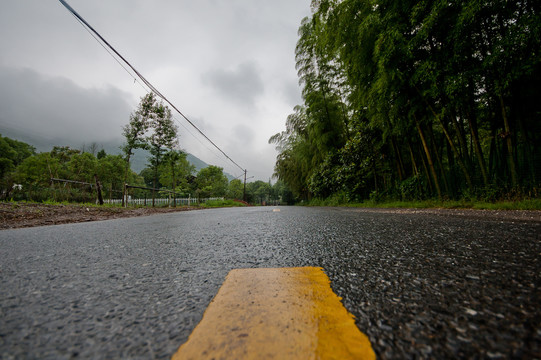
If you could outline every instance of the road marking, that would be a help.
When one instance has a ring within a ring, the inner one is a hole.
[[[202,320],[189,337],[188,341],[179,348],[172,360],[202,359],[375,359],[375,355],[368,339],[355,325],[354,318],[342,305],[339,298],[330,288],[330,281],[321,268],[306,267],[302,268],[258,269],[240,269],[231,271],[215,297],[205,312]]]
[[[272,212],[280,212],[280,209],[276,208],[272,210],[274,211]]]

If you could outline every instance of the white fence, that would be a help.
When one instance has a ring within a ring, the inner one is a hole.
[[[209,201],[223,201],[224,199],[222,196],[217,198],[204,198],[200,199],[194,198],[175,198],[177,199],[169,198],[155,198],[155,206],[173,205],[175,201],[176,205],[185,206],[190,206],[195,204],[202,203]],[[129,198],[127,204],[131,205],[152,206],[152,198],[140,199]],[[121,204],[123,200],[119,199],[105,200],[104,198],[104,203],[109,204]]]

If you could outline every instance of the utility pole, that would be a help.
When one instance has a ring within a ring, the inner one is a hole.
[[[247,201],[246,196],[246,187],[247,175],[247,171],[245,168],[244,173],[244,185],[243,200],[246,202]]]

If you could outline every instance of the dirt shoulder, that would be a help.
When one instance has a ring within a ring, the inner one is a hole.
[[[0,230],[40,226],[94,221],[121,218],[130,217],[145,216],[155,214],[193,210],[200,209],[193,207],[159,208],[148,208],[90,207],[79,205],[57,205],[24,203],[0,203]]]

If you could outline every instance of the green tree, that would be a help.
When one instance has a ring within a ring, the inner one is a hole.
[[[96,156],[98,160],[100,160],[105,157],[107,156],[106,150],[102,149],[97,153],[97,156]]]
[[[251,203],[255,203],[261,205],[267,203],[270,199],[271,191],[272,187],[269,183],[258,180],[259,181],[252,182],[247,184],[247,193]]]
[[[15,183],[22,184],[26,187],[30,186],[37,187],[48,187],[50,183],[51,174],[57,173],[61,166],[60,161],[56,158],[51,156],[50,153],[41,153],[27,158],[16,168],[14,179]]]
[[[275,134],[269,139],[269,143],[276,145],[276,150],[279,152],[275,166],[274,172],[274,176],[287,184],[292,191],[295,197],[301,197],[305,198],[309,197],[307,183],[307,179],[311,176],[313,152],[310,142],[307,128],[308,124],[308,119],[305,107],[301,106],[295,106],[295,113],[288,116],[286,124],[286,130],[280,133]]]
[[[227,192],[227,197],[231,199],[237,199],[241,200],[243,199],[244,191],[244,185],[242,181],[238,179],[234,179],[230,181]]]
[[[134,150],[137,149],[147,149],[148,147],[145,136],[147,133],[150,126],[150,120],[153,115],[154,108],[156,100],[153,93],[149,93],[141,98],[140,102],[136,111],[131,114],[129,123],[122,128],[125,143],[121,148],[125,156],[124,184],[126,184],[130,168],[130,160]],[[123,185],[123,191],[122,206],[125,206],[126,190],[125,185]]]
[[[117,197],[113,194],[121,194],[124,188],[125,164],[125,159],[120,155],[106,155],[100,158],[98,153],[97,175],[103,186],[104,192],[109,192],[109,198]],[[137,184],[137,176],[131,169],[128,173],[127,182],[131,184]]]
[[[3,137],[0,133],[0,178],[2,178],[9,172],[13,170],[25,159],[35,154],[35,148],[28,144],[7,137]]]
[[[285,182],[278,180],[272,187],[273,200],[281,204],[293,205],[295,203],[295,199],[292,192],[291,191],[285,183]]]
[[[541,137],[539,90],[537,85],[541,79],[541,30],[540,5],[535,2],[417,1],[318,0],[312,2],[313,15],[301,21],[296,52],[297,69],[303,89],[303,102],[287,120],[285,131],[272,137],[269,142],[276,144],[279,152],[274,175],[287,184],[298,199],[345,193],[349,199],[359,199],[375,193],[396,198],[411,194],[444,198],[476,193],[497,186],[501,192],[520,186],[533,190],[541,180],[537,164],[541,162],[541,150],[535,144]]]
[[[23,199],[33,201],[31,200],[38,201],[50,199],[50,195],[48,189],[51,185],[51,178],[55,176],[52,174],[57,174],[61,171],[62,165],[58,158],[52,157],[50,153],[41,153],[25,158],[13,173],[12,181],[17,184],[22,185]]]
[[[223,169],[219,167],[211,165],[207,167],[200,170],[197,174],[195,184],[196,188],[195,189],[198,198],[217,197],[221,197],[226,195],[228,188],[228,182],[227,178],[223,173]]]
[[[158,181],[158,171],[161,164],[163,162],[164,154],[173,150],[176,145],[178,145],[177,133],[178,131],[176,126],[173,121],[170,109],[161,102],[154,104],[152,111],[153,115],[151,118],[150,125],[152,132],[147,138],[149,149],[151,156],[149,160],[154,172],[154,184],[153,188],[156,188]],[[154,207],[155,192],[153,189],[153,198],[152,203]]]
[[[85,153],[75,154],[73,155],[66,165],[67,166],[68,176],[69,180],[79,181],[83,182],[94,183],[94,175],[97,174],[98,162],[94,155],[90,153],[86,152]]]
[[[35,154],[35,148],[25,143],[0,135],[0,190],[4,198],[7,198],[13,188],[13,171],[27,158]]]
[[[139,174],[139,176],[143,179],[145,186],[149,188],[153,188],[154,184],[154,170],[150,167],[145,167]],[[159,182],[156,184],[158,189],[159,188],[163,187],[161,183]]]
[[[159,183],[169,188],[176,192],[183,193],[187,193],[189,190],[188,177],[195,173],[195,166],[190,163],[187,159],[187,153],[179,150],[172,150],[165,154],[164,161],[161,165],[159,171]]]

